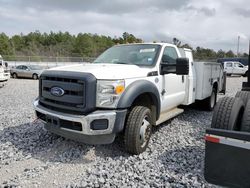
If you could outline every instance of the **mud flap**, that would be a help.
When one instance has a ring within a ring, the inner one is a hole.
[[[223,186],[234,187],[250,187],[250,135],[249,133],[233,131],[224,130],[216,129],[206,129],[206,137],[205,160],[205,164],[204,175],[206,180],[210,183]]]

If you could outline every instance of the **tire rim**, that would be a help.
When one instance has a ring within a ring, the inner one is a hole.
[[[142,125],[140,129],[140,141],[142,149],[143,148],[143,146],[144,148],[147,143],[149,139],[150,135],[151,128],[150,127],[150,121],[149,123],[148,118],[149,117],[145,116],[142,122]]]
[[[210,103],[210,107],[213,108],[214,108],[215,104],[215,92],[212,92]]]

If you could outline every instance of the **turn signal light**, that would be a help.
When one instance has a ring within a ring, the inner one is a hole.
[[[123,85],[120,85],[116,87],[115,90],[116,94],[120,94],[123,93],[124,89],[125,89]]]

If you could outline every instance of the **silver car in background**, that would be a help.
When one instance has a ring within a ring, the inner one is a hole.
[[[41,73],[43,72],[44,68],[38,65],[19,65],[16,67],[11,69],[10,71],[13,78],[23,77],[24,78],[29,78],[38,79]]]

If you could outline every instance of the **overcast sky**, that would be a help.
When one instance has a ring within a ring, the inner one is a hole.
[[[172,37],[176,37],[184,43],[188,43],[194,47],[199,46],[216,49],[232,50],[236,53],[237,45],[237,39],[240,35],[240,52],[248,52],[248,41],[250,38],[250,6],[249,1],[245,0],[162,0],[39,0],[0,0],[0,32],[4,32],[9,35],[19,34],[22,33],[26,34],[32,31],[38,30],[42,32],[56,31],[68,31],[73,34],[84,33],[94,33],[112,36],[120,36],[126,31],[146,41],[172,41]]]

